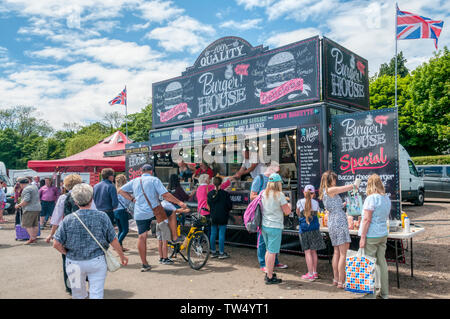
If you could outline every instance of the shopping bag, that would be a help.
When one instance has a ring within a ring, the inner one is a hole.
[[[347,214],[350,216],[360,216],[362,212],[363,209],[363,205],[361,196],[359,192],[355,190],[356,191],[349,191],[348,193],[346,209],[347,209]]]
[[[369,256],[365,255],[364,248],[360,248],[356,254],[357,255],[350,254],[346,258],[346,278],[344,287],[346,291],[357,293],[371,294],[375,293],[375,278],[376,262],[376,258]]]

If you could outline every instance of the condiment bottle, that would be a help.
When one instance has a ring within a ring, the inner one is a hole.
[[[404,222],[404,218],[408,216],[407,215],[405,212],[402,212],[401,216],[402,228],[406,227],[405,226]]]
[[[404,228],[404,232],[406,233],[410,233],[410,219],[407,217],[405,217],[404,220],[405,227]]]

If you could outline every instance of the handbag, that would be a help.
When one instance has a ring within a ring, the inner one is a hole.
[[[73,213],[90,235],[96,242],[102,250],[104,252],[108,271],[113,272],[117,271],[121,266],[120,262],[119,261],[111,252],[104,249],[104,248],[98,241],[88,228],[82,221],[77,214],[78,213]]]
[[[143,194],[149,206],[152,210],[156,219],[157,223],[159,223],[167,219],[167,215],[161,204],[158,205],[154,207],[153,208],[144,190],[142,180],[142,176],[140,179],[140,182],[142,189]]]
[[[127,208],[120,202],[120,200],[118,201],[120,205],[121,205],[123,209],[125,209],[128,214],[128,220],[133,219],[134,219],[134,203],[132,202],[131,201]],[[131,209],[129,208],[132,207]]]
[[[350,216],[361,216],[361,215],[363,208],[362,199],[360,194],[354,187],[353,191],[349,191],[348,193],[347,204],[347,214]]]
[[[356,254],[352,251],[347,251],[346,262],[346,278],[344,287],[346,291],[357,293],[363,293],[374,294],[375,290],[375,280],[376,262],[376,258],[369,256],[365,255],[364,248],[360,248]]]

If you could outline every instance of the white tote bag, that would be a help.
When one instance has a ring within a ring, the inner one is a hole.
[[[87,227],[82,221],[76,213],[73,213],[87,231],[96,242],[103,251],[104,252],[108,271],[113,272],[117,271],[121,266],[119,260],[109,251],[105,250],[95,237]]]

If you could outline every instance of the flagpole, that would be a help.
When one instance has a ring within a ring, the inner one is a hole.
[[[396,1],[395,12],[395,33],[394,31],[395,39],[395,107],[397,107],[397,30],[398,12],[398,5]]]
[[[127,102],[127,98],[126,96],[125,105],[125,109],[126,113],[125,117],[126,123],[126,137],[128,141],[128,133],[127,118],[127,104],[126,100]],[[126,85],[125,87],[125,93],[126,91]]]

